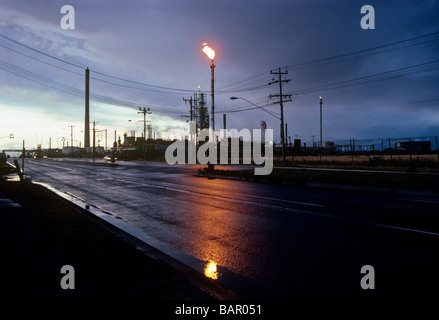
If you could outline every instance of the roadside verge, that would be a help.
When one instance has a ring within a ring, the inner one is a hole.
[[[270,175],[254,175],[253,169],[233,170],[214,170],[214,172],[209,172],[206,168],[198,170],[197,176],[203,177],[214,178],[230,179],[263,183],[290,185],[301,187],[323,188],[375,192],[397,193],[418,195],[435,196],[439,196],[438,174],[430,174],[414,172],[371,171],[363,170],[338,170],[334,169],[328,170],[308,168],[283,168],[275,167]]]

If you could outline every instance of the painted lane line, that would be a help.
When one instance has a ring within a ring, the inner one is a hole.
[[[297,201],[284,199],[276,198],[261,196],[246,194],[238,194],[241,195],[259,198],[269,200],[277,201],[281,202],[285,202],[302,205],[318,207],[326,207],[325,205],[310,203]]]
[[[439,236],[439,233],[427,231],[384,224],[344,217],[328,214],[309,211],[292,208],[284,207],[276,205],[265,204],[246,200],[242,200],[221,196],[208,194],[186,190],[146,183],[135,183],[136,184],[142,186],[162,189],[184,193],[195,194],[213,198],[225,199],[240,203],[242,203],[275,209],[288,211],[290,212],[308,215],[321,217],[333,220],[350,223],[367,225],[375,227],[397,230],[415,233],[426,234],[428,235]],[[131,181],[123,180],[125,182],[129,182]]]
[[[57,168],[69,171],[72,171],[72,169],[59,166],[55,165],[51,165],[43,163],[39,163],[39,165],[41,165],[49,167]]]
[[[439,201],[428,200],[414,199],[401,199],[404,201],[409,201],[413,202],[426,203],[435,204],[439,204]]]
[[[280,202],[283,202],[295,204],[309,206],[325,208],[326,206],[324,205],[304,202],[285,199],[269,197],[254,195],[249,194],[235,193],[235,195],[244,196],[263,199],[268,200]],[[180,189],[172,187],[167,187],[173,190],[185,190],[194,194],[199,194],[211,196],[215,196],[215,195],[207,194],[202,192],[196,191],[192,191],[185,189]],[[144,182],[138,182],[122,179],[117,178],[113,180],[115,180],[120,181],[126,183],[131,183],[144,184]],[[246,201],[248,200],[243,200],[230,197],[216,195],[218,197],[235,200]],[[152,185],[157,186],[159,185],[152,184],[148,184],[148,186]],[[167,186],[163,186],[161,187],[165,187]]]
[[[249,204],[276,209],[284,210],[296,213],[317,216],[339,221],[352,223],[359,224],[364,224],[372,226],[404,231],[439,236],[439,233],[432,232],[389,225],[360,220],[333,215],[291,208],[274,205],[266,204],[245,200],[241,200],[222,196],[212,195],[180,189],[144,183],[136,183],[136,184],[144,186],[157,188],[179,192],[185,193],[196,194],[202,195],[208,197],[224,199],[231,200],[236,202]]]

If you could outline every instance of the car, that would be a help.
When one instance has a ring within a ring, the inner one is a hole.
[[[113,155],[108,155],[104,157],[104,160],[114,162],[116,162],[117,158]]]

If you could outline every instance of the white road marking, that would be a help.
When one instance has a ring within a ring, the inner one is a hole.
[[[72,169],[59,166],[55,165],[51,165],[43,163],[39,163],[38,165],[42,165],[44,166],[57,168],[62,169],[69,171],[72,171]]]
[[[169,190],[176,192],[201,195],[207,197],[222,199],[226,199],[234,202],[243,203],[282,210],[321,217],[329,219],[358,224],[363,224],[378,227],[403,231],[439,236],[439,233],[415,229],[401,227],[383,224],[360,220],[323,213],[314,212],[303,210],[262,203],[246,200],[237,199],[235,198],[217,195],[213,195],[196,191],[187,190],[178,188],[153,184],[149,183],[139,182],[117,178],[113,178],[114,181],[119,181],[134,185]],[[322,206],[317,204],[312,204],[281,199],[257,196],[249,195],[245,195],[260,198],[265,198],[271,200],[281,201],[314,206]],[[428,201],[413,199],[406,199],[410,201],[427,202],[438,203],[435,201]],[[42,164],[51,167],[55,167],[71,171],[72,169],[57,166]]]
[[[408,201],[417,202],[426,203],[439,204],[439,201],[428,200],[414,199],[403,199],[401,200]]]

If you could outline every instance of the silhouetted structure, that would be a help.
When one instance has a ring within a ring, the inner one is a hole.
[[[399,144],[400,148],[406,149],[408,151],[412,153],[420,154],[425,153],[430,153],[431,151],[431,142],[429,141],[400,141]]]

